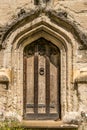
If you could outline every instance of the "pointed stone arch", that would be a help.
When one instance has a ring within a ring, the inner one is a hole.
[[[38,15],[41,13],[39,12],[35,13],[37,14],[34,13],[30,15],[30,16],[26,14],[26,17],[21,18],[18,22],[13,25],[12,26],[5,34],[3,37],[2,42],[2,46],[5,46],[5,56],[4,54],[5,60],[8,55],[9,59],[4,64],[4,66],[10,66],[11,69],[14,76],[14,79],[10,82],[14,89],[15,88],[22,94],[18,95],[22,102],[21,113],[22,113],[21,116],[23,115],[23,51],[25,47],[26,46],[42,37],[43,38],[55,45],[59,48],[61,56],[61,61],[60,59],[61,65],[61,74],[60,78],[61,94],[61,120],[67,111],[71,111],[73,103],[72,102],[72,96],[71,98],[72,92],[71,94],[72,90],[71,82],[75,81],[74,80],[73,73],[74,66],[73,66],[75,58],[76,50],[78,47],[78,43],[75,37],[71,31],[71,30],[69,31],[61,25],[60,27],[60,19],[57,20],[59,20],[58,23],[55,22],[51,20],[51,19],[46,13],[45,11],[42,16]]]

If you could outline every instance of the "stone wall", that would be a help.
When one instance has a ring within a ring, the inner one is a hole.
[[[63,123],[74,124],[79,126],[79,130],[85,130],[87,121],[87,83],[87,4],[86,0],[51,0],[47,3],[40,4],[38,5],[34,5],[34,0],[8,0],[10,1],[4,0],[0,0],[0,89],[0,116],[3,120],[8,117],[12,117],[16,118],[21,121],[23,118],[23,50],[26,45],[42,37],[50,41],[54,44],[60,49],[61,55],[61,119]]]

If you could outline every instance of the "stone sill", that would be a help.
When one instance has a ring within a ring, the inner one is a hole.
[[[61,128],[59,129],[64,128],[78,128],[78,125],[68,124],[66,124],[61,121],[52,121],[48,120],[44,121],[38,121],[40,120],[37,121],[33,120],[35,121],[31,120],[33,121],[23,120],[21,123],[22,127],[27,128]]]

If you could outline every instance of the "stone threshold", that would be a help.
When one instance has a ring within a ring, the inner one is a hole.
[[[33,120],[35,121],[31,120],[33,121],[24,120],[21,122],[21,126],[25,128],[61,128],[59,129],[66,128],[78,128],[78,125],[68,124],[66,124],[61,121],[52,121],[48,120],[44,121],[38,121],[40,120],[37,121]]]

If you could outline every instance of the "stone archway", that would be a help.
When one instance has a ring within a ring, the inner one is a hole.
[[[15,39],[15,43],[11,38],[11,42],[9,39],[8,47],[11,43],[13,44],[11,49],[11,53],[5,53],[6,54],[11,54],[11,67],[13,68],[12,72],[13,71],[14,80],[12,81],[13,87],[14,85],[13,89],[15,88],[17,90],[19,98],[22,102],[22,105],[20,106],[21,105],[17,106],[20,108],[21,107],[21,112],[23,117],[23,109],[24,111],[23,104],[23,51],[26,46],[31,44],[33,42],[37,40],[42,37],[48,41],[50,41],[53,45],[58,47],[60,51],[60,60],[61,68],[62,68],[60,73],[60,80],[63,82],[60,82],[61,90],[60,94],[61,102],[61,116],[63,119],[63,116],[65,113],[66,112],[68,99],[67,100],[66,95],[67,87],[66,89],[67,84],[70,84],[69,79],[70,81],[69,74],[70,74],[69,71],[72,71],[71,66],[71,64],[68,65],[68,63],[72,62],[71,61],[72,51],[71,45],[72,46],[63,36],[58,33],[57,34],[54,30],[50,29],[46,26],[41,23],[42,24],[37,27],[36,27],[30,31],[25,33],[20,33],[23,35]],[[7,48],[6,51],[9,51],[10,49],[11,48]],[[15,36],[19,36],[19,33],[18,35]],[[33,38],[32,36],[33,33]],[[66,81],[67,78],[67,83]],[[14,40],[14,38],[12,39]],[[67,69],[66,67],[67,65]],[[69,62],[68,61],[69,59]]]
[[[16,104],[18,110],[18,108],[19,108],[21,112],[20,113],[21,117],[23,117],[23,109],[24,111],[23,104],[23,72],[23,56],[24,48],[32,43],[36,41],[42,37],[51,43],[58,48],[59,48],[60,52],[60,69],[61,67],[60,74],[60,83],[61,89],[60,93],[61,103],[61,120],[62,120],[67,111],[71,111],[72,109],[73,102],[72,101],[72,86],[71,84],[75,78],[72,76],[74,68],[73,63],[75,61],[75,57],[76,56],[72,55],[76,53],[77,46],[77,42],[72,33],[67,30],[58,24],[54,22],[51,21],[51,17],[48,17],[47,14],[44,14],[44,15],[40,17],[34,14],[35,16],[34,20],[33,18],[32,20],[30,16],[26,16],[26,18],[24,18],[24,21],[21,21],[16,24],[14,28],[11,28],[10,32],[12,33],[8,35],[8,31],[4,36],[4,40],[5,38],[9,39],[3,41],[3,46],[6,45],[5,53],[4,57],[8,57],[7,56],[10,58],[6,61],[5,62],[5,66],[10,66],[12,74],[12,77],[13,75],[10,85],[13,87],[11,88],[14,93],[16,93],[19,103]],[[29,18],[29,21],[25,20],[25,19]],[[14,29],[13,30],[12,32],[11,30]],[[20,27],[19,25],[20,22]]]
[[[40,38],[29,45],[25,46],[24,51],[24,73],[24,119],[56,119],[60,118],[60,108],[61,110],[60,101],[60,50],[54,45],[49,41],[45,40],[44,38]]]

